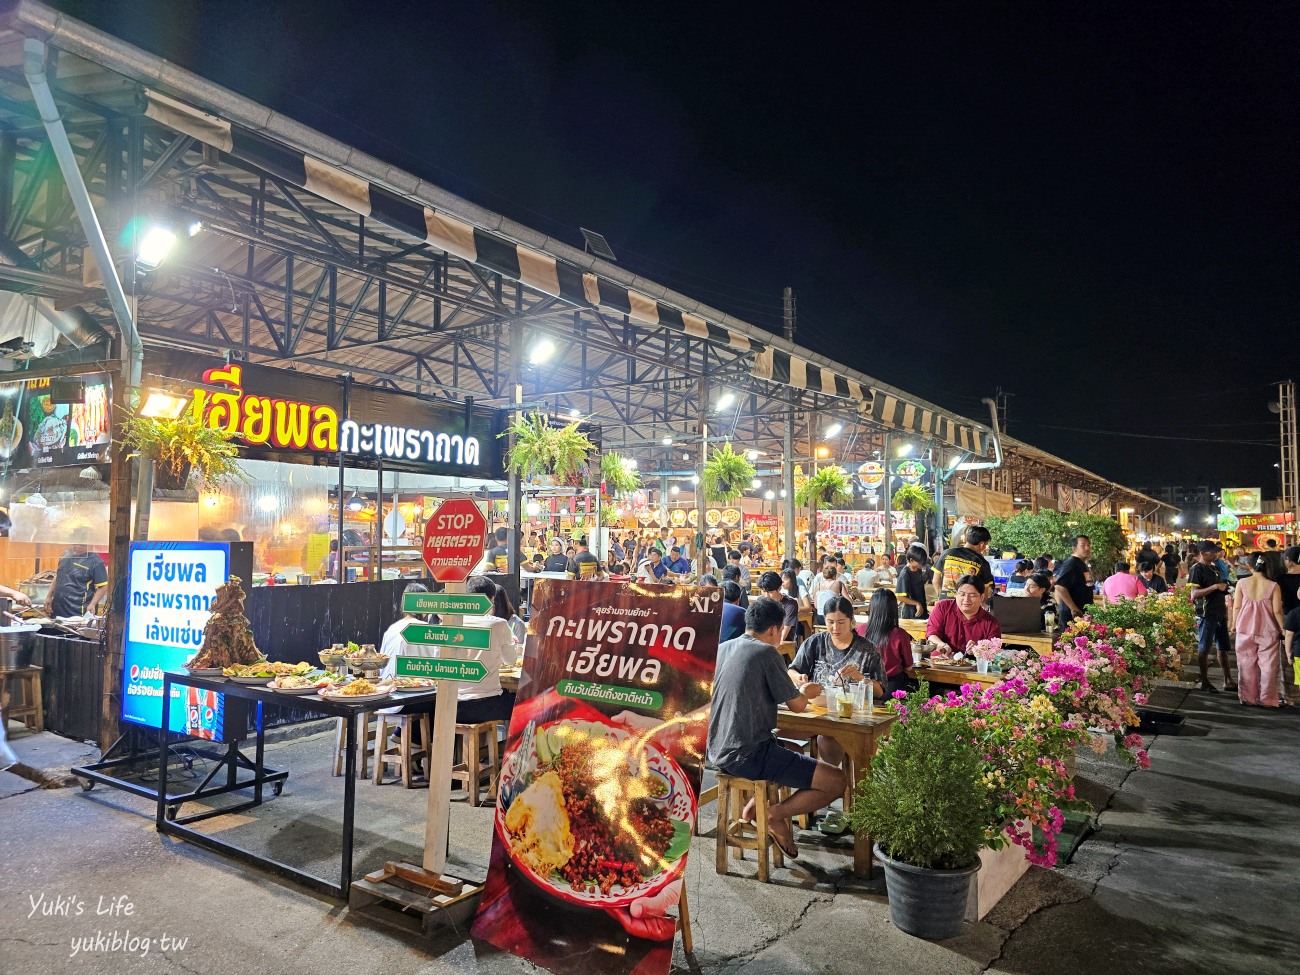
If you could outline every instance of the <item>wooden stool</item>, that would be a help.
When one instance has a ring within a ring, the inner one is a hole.
[[[419,714],[387,714],[380,712],[377,717],[374,783],[382,786],[386,766],[391,764],[399,766],[402,785],[408,789],[412,788],[412,766],[414,762],[428,758],[428,747],[431,740],[430,717],[427,713]],[[415,746],[412,739],[413,730],[417,722],[421,730],[422,744]],[[389,733],[394,727],[400,731],[399,742],[394,745],[388,739]]]
[[[758,857],[758,878],[760,882],[768,883],[769,865],[769,847],[776,867],[784,867],[784,856],[768,831],[770,806],[780,800],[780,789],[776,783],[719,774],[716,871],[720,874],[728,873],[727,858],[728,849],[734,850],[737,858],[742,859],[744,850],[756,850]],[[739,817],[750,795],[755,796],[755,827],[741,821]]]
[[[470,805],[478,806],[481,780],[484,774],[488,775],[488,795],[495,801],[500,770],[500,762],[498,740],[498,727],[502,722],[495,720],[473,724],[456,724],[455,733],[461,760],[453,765],[451,771],[451,783],[463,785],[468,791]],[[482,753],[486,743],[486,759]]]
[[[34,665],[22,669],[0,671],[0,723],[6,724],[11,719],[20,720],[28,730],[39,732],[44,730],[44,720],[41,679],[42,668]]]
[[[357,759],[356,764],[356,777],[362,779],[369,777],[369,760],[372,744],[375,740],[375,730],[371,720],[375,717],[375,712],[365,711],[356,716],[357,727],[356,736]],[[337,777],[343,775],[345,757],[346,727],[344,718],[336,718],[336,735],[335,754],[332,774]]]
[[[685,881],[683,875],[681,895],[678,907],[677,929],[681,934],[684,953],[693,954],[693,940]]]

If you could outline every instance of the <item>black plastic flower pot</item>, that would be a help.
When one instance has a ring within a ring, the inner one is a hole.
[[[892,923],[904,932],[926,940],[937,941],[952,938],[961,932],[971,880],[980,867],[978,859],[969,868],[949,870],[923,868],[891,859],[876,844],[874,854],[884,868]]]

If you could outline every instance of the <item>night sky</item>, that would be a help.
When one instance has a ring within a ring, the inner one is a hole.
[[[1273,381],[1300,376],[1294,349],[1300,192],[1297,157],[1300,8],[1284,3],[889,5],[891,11],[830,17],[813,5],[483,3],[94,1],[55,6],[507,216],[581,246],[579,224],[605,233],[623,265],[761,326],[779,330],[782,285],[796,289],[799,343],[985,423],[981,397],[1009,390],[1009,433],[1129,485],[1183,481],[1278,490]]]

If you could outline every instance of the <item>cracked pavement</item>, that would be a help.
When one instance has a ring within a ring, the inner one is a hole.
[[[888,966],[892,973],[1026,973],[1058,975],[1125,969],[1160,975],[1292,972],[1300,949],[1300,911],[1292,895],[1300,884],[1300,850],[1292,825],[1300,796],[1300,714],[1242,708],[1227,696],[1169,689],[1189,717],[1185,734],[1151,741],[1152,771],[1134,772],[1111,755],[1080,754],[1078,789],[1099,811],[1096,831],[1078,847],[1071,862],[1051,871],[1033,868],[988,916],[949,942],[930,944],[899,933],[890,923],[881,870],[868,882],[851,877],[845,840],[801,834],[801,858],[758,885],[752,856],[721,877],[714,871],[713,806],[702,810],[703,835],[694,843],[685,879],[692,905],[696,951],[689,959],[677,948],[674,969],[698,973],[833,973]],[[537,967],[448,930],[428,940],[350,913],[343,906],[154,831],[148,803],[112,790],[43,789],[5,773],[0,780],[0,971],[83,972],[304,973],[321,971],[455,973],[535,972]],[[251,816],[219,817],[204,827],[255,842],[285,859],[330,863],[340,783],[325,772],[331,736],[318,734],[270,746],[268,762],[292,770],[285,794]],[[418,859],[425,792],[361,784],[358,789],[358,865],[395,852]],[[94,898],[126,894],[135,908],[131,918],[28,917],[28,896],[40,892]],[[72,938],[127,927],[135,934],[189,938],[182,951],[68,957]],[[486,865],[492,811],[453,804],[452,853],[467,865]]]

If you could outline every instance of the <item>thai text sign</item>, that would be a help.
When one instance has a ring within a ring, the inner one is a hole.
[[[484,594],[444,593],[404,593],[402,599],[402,612],[409,614],[426,614],[433,613],[442,614],[487,615],[492,609],[492,600]]]
[[[403,639],[414,645],[462,647],[469,649],[487,650],[490,646],[490,630],[485,628],[441,626],[412,622],[403,629]]]
[[[676,925],[665,909],[679,902],[696,811],[721,617],[721,600],[717,588],[663,587],[546,579],[536,582],[520,695],[515,703],[503,760],[489,873],[471,934],[556,972],[586,971],[608,975],[668,975]],[[568,922],[555,924],[558,907],[568,908]]]
[[[417,657],[397,656],[395,660],[395,676],[400,676],[479,683],[487,676],[487,666],[480,661],[447,659],[430,657]]]
[[[162,715],[162,678],[164,670],[178,670],[199,651],[216,588],[227,581],[230,559],[228,543],[149,541],[131,543],[128,567],[126,623],[121,713],[123,720],[159,729]],[[174,684],[170,714],[170,731],[185,732],[188,712],[179,704],[184,689]],[[219,739],[222,731],[217,728],[214,733]]]

